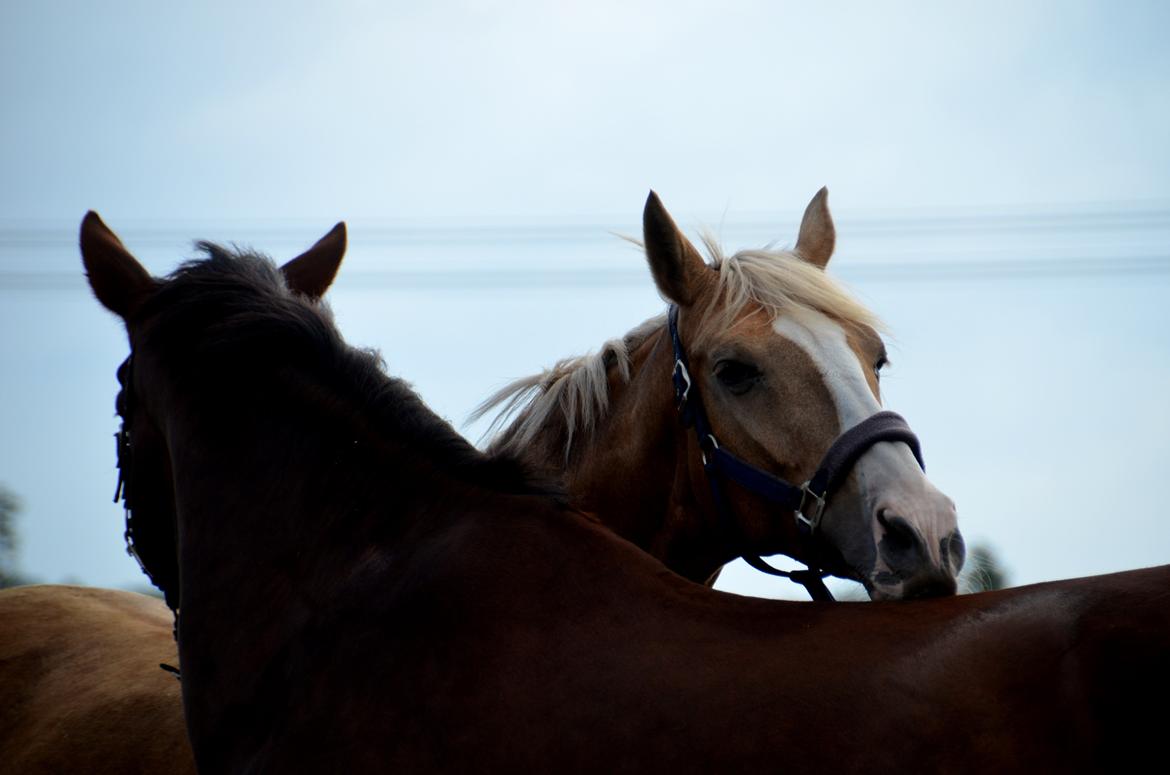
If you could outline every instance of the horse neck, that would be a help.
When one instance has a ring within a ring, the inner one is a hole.
[[[671,377],[674,359],[668,333],[664,327],[631,353],[629,382],[624,381],[611,367],[609,378],[609,409],[592,434],[576,442],[570,454],[564,481],[572,498],[582,509],[593,513],[613,530],[665,563],[672,570],[696,582],[704,582],[735,555],[711,505],[709,492],[694,470],[700,455],[691,431],[683,427],[676,413]]]
[[[267,720],[231,718],[231,710],[263,697],[282,696],[274,674],[324,614],[394,583],[399,562],[406,562],[417,535],[444,528],[445,515],[458,515],[461,498],[491,504],[491,493],[479,493],[430,464],[427,451],[362,424],[361,407],[320,406],[321,401],[307,399],[321,387],[282,380],[241,395],[229,414],[198,398],[168,418],[168,446],[172,459],[181,548],[182,599],[180,614],[180,649],[186,707],[193,739],[217,741],[210,748],[247,748],[268,735]],[[423,511],[419,503],[441,517],[429,520],[410,519]],[[222,743],[236,735],[239,742]]]

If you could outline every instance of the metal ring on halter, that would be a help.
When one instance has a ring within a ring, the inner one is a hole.
[[[719,449],[719,445],[714,435],[709,433],[707,436],[711,444],[713,450]],[[701,460],[704,466],[707,466],[708,462],[706,452],[702,445],[700,445],[700,450]]]
[[[800,503],[795,511],[795,518],[798,523],[802,523],[808,527],[810,534],[816,530],[823,515],[826,504],[827,494],[818,495],[809,488],[811,480],[802,484],[800,488],[802,494]],[[806,515],[806,500],[811,497],[815,505],[811,517]]]
[[[692,381],[686,366],[681,359],[675,361],[674,373],[679,376],[681,380],[685,385],[681,391],[678,391],[677,400],[680,407],[684,406],[687,401],[691,387]]]

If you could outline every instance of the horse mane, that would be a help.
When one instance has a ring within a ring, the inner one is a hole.
[[[503,493],[541,495],[565,503],[562,487],[528,465],[514,449],[485,452],[478,450],[424,403],[407,381],[387,375],[379,352],[352,347],[340,337],[328,304],[288,289],[283,273],[269,257],[247,250],[202,241],[195,245],[206,256],[185,262],[170,275],[143,308],[142,313],[157,315],[151,334],[162,337],[194,337],[198,331],[197,353],[213,353],[221,360],[250,363],[263,359],[298,365],[331,390],[328,400],[346,405],[347,412],[375,432],[382,429],[399,442],[426,456],[430,463],[467,483]],[[190,369],[182,369],[189,378],[201,378]]]
[[[561,444],[566,465],[578,440],[589,435],[606,416],[609,406],[609,369],[616,368],[623,383],[630,380],[630,354],[665,325],[665,315],[658,315],[640,324],[623,337],[606,342],[598,352],[559,361],[554,366],[539,373],[513,381],[490,396],[474,410],[469,421],[497,412],[487,432],[489,451],[519,454],[536,442],[543,432],[552,431]],[[710,234],[702,236],[709,267],[717,273],[717,289],[703,313],[695,345],[730,327],[749,304],[756,304],[773,319],[787,310],[800,309],[817,311],[851,324],[883,330],[880,320],[822,269],[807,262],[790,250],[771,248],[741,250],[728,257]]]
[[[536,442],[538,434],[559,419],[564,437],[564,454],[567,462],[577,430],[590,433],[607,412],[609,400],[608,373],[611,368],[616,368],[624,382],[630,379],[630,355],[664,325],[665,315],[658,315],[644,322],[621,338],[607,341],[598,352],[562,360],[540,373],[515,380],[490,396],[473,411],[469,421],[474,421],[495,410],[497,414],[490,425],[486,435],[493,438],[487,449],[497,452],[508,450],[516,454]],[[501,431],[501,426],[513,417],[518,417],[511,426]]]

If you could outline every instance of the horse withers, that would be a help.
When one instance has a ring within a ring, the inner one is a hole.
[[[531,467],[508,453],[481,454],[430,412],[404,383],[384,376],[372,355],[347,347],[315,300],[295,292],[271,262],[215,248],[166,279],[152,279],[94,215],[83,224],[83,256],[98,300],[124,318],[130,338],[132,367],[121,370],[123,419],[137,460],[126,477],[130,492],[172,492],[173,500],[148,499],[133,507],[136,525],[170,525],[177,536],[182,687],[190,738],[201,772],[314,772],[518,770],[703,772],[783,767],[791,772],[1088,771],[1136,766],[1159,756],[1160,719],[1137,700],[1170,692],[1170,567],[975,595],[898,603],[820,605],[743,599],[688,582],[575,508]]]

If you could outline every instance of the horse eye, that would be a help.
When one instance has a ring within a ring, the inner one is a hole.
[[[885,367],[889,365],[889,359],[883,354],[878,358],[873,367],[875,375],[880,378],[881,372]]]
[[[715,376],[723,385],[733,393],[739,395],[748,391],[760,376],[759,370],[754,365],[732,360],[724,360],[717,363],[714,369]]]

